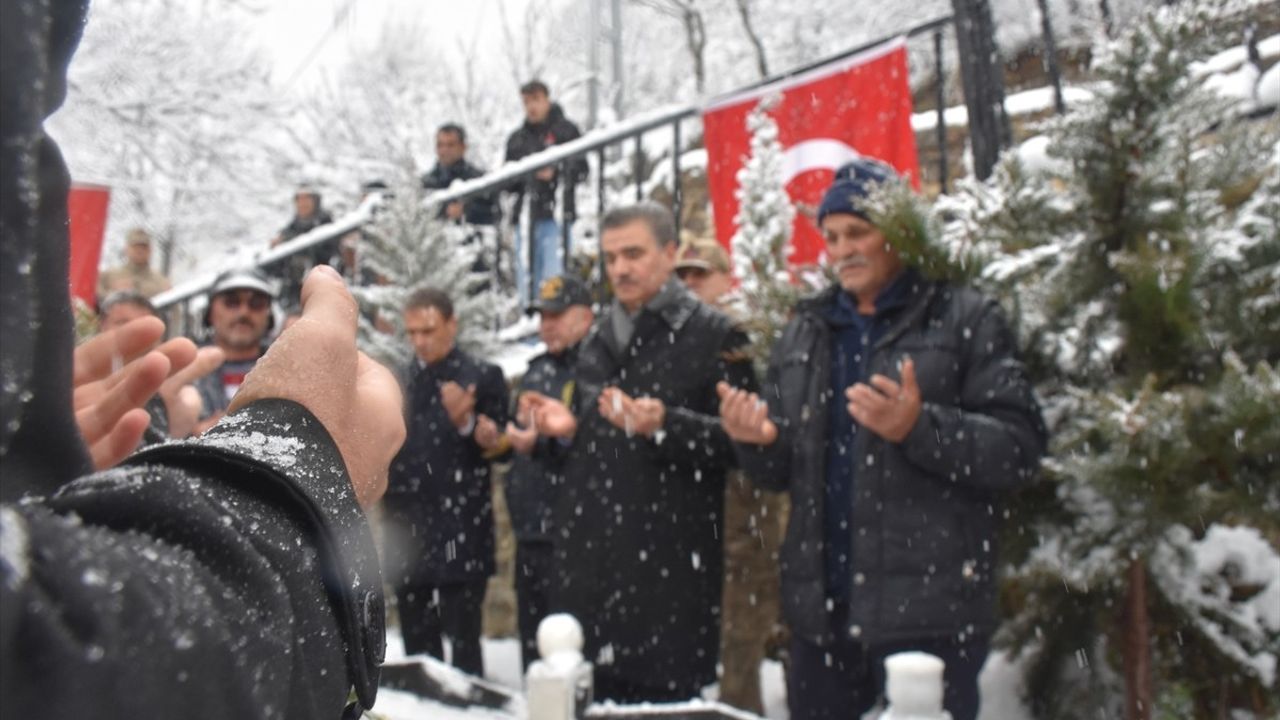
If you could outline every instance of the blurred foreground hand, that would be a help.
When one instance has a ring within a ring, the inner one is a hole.
[[[301,290],[302,317],[276,340],[245,380],[228,408],[228,415],[258,399],[278,398],[294,401],[307,408],[324,426],[341,452],[360,505],[366,509],[378,501],[386,489],[389,464],[405,439],[402,391],[391,372],[356,349],[357,305],[337,272],[325,264],[311,270]]]

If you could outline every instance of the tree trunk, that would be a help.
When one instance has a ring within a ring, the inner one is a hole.
[[[705,29],[702,14],[691,5],[684,6],[682,19],[685,27],[687,45],[693,64],[696,91],[700,95],[705,91],[705,48],[706,40]]]
[[[1042,24],[1042,36],[1044,43],[1043,58],[1045,67],[1054,90],[1055,109],[1058,115],[1066,112],[1065,103],[1063,95],[1062,84],[1055,38],[1053,32],[1048,0],[1038,0]]]
[[[1004,109],[1003,69],[994,37],[994,26],[988,0],[952,0],[963,87],[969,118],[969,130],[975,174],[978,179],[985,180],[990,176],[1002,148],[1008,145],[1011,135]]]
[[[750,0],[736,0],[736,5],[745,31],[753,47],[757,63],[757,67],[761,78],[768,78],[769,72],[763,42],[754,28],[749,5]]]
[[[1124,676],[1126,692],[1125,705],[1125,720],[1151,720],[1153,697],[1150,662],[1150,634],[1147,599],[1147,578],[1144,564],[1140,558],[1132,562],[1127,572],[1128,587],[1123,616],[1123,644]]]

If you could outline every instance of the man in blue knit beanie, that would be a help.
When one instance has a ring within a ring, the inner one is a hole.
[[[1045,447],[1047,434],[1023,367],[1014,356],[1014,342],[999,307],[972,290],[927,279],[903,261],[865,209],[880,184],[902,182],[891,168],[870,158],[860,158],[839,169],[817,212],[836,284],[801,303],[776,344],[761,395],[720,384],[721,422],[736,446],[741,466],[761,487],[791,492],[790,528],[780,555],[783,611],[793,632],[787,694],[791,720],[859,718],[876,704],[884,684],[883,659],[901,651],[924,651],[946,661],[944,704],[954,720],[974,720],[979,707],[977,679],[995,626],[998,503],[1000,492],[1031,480]]]

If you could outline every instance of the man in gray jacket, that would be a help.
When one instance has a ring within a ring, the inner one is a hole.
[[[780,563],[784,612],[793,631],[788,697],[793,720],[858,717],[873,706],[883,686],[883,658],[897,652],[919,649],[946,661],[944,704],[955,720],[973,720],[979,707],[977,680],[994,626],[998,493],[1031,479],[1046,445],[1046,431],[1022,365],[1015,359],[1013,338],[997,305],[971,290],[929,280],[907,265],[867,216],[862,204],[875,185],[896,180],[891,168],[870,159],[860,159],[841,169],[819,208],[819,218],[838,285],[802,302],[774,348],[762,396],[720,384],[721,418],[748,474],[765,488],[790,490],[793,509]]]

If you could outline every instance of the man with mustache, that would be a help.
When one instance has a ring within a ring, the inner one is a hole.
[[[273,283],[255,270],[233,270],[223,274],[214,282],[203,321],[212,334],[211,344],[224,352],[224,362],[218,369],[197,381],[196,388],[200,392],[203,408],[197,433],[212,426],[224,413],[246,376],[266,350],[265,338],[274,324],[271,306],[276,292]]]
[[[792,512],[780,559],[784,613],[793,632],[787,695],[793,720],[859,717],[873,706],[883,686],[883,658],[909,649],[930,653],[946,661],[944,705],[955,720],[973,720],[979,707],[977,680],[995,624],[996,536],[999,492],[1030,480],[1045,449],[1047,431],[999,306],[969,289],[931,280],[907,264],[868,215],[865,202],[878,184],[900,181],[884,164],[864,157],[841,169],[817,212],[838,284],[801,303],[773,350],[763,394],[720,385],[720,415],[726,432],[737,443],[741,465],[761,487],[791,492]]]
[[[615,296],[582,342],[577,360],[572,413],[561,401],[526,393],[521,404],[542,436],[571,438],[561,489],[553,512],[554,542],[552,610],[572,612],[584,625],[587,657],[595,663],[596,698],[625,702],[688,700],[714,681],[719,639],[725,473],[734,460],[734,451],[717,418],[716,382],[752,387],[755,381],[745,350],[746,339],[724,314],[697,300],[674,275],[677,241],[673,216],[654,202],[613,209],[602,218],[601,248]]]

